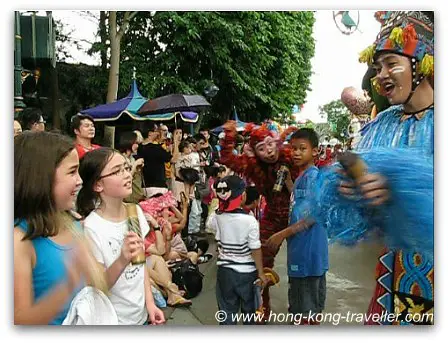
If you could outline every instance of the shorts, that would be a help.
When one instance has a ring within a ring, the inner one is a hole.
[[[302,314],[307,315],[310,313],[320,313],[325,309],[326,291],[326,276],[324,273],[322,276],[298,277],[289,277],[288,299],[289,303],[289,312],[295,314]]]

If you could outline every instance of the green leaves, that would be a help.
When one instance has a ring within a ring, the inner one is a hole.
[[[342,102],[341,100],[334,100],[329,103],[319,107],[319,111],[321,116],[326,116],[331,129],[331,134],[335,137],[341,140],[343,138],[340,134],[345,132],[350,122],[350,112]]]
[[[212,112],[216,113],[222,122],[231,117],[233,106],[237,109],[239,115],[247,121],[258,121],[268,118],[274,118],[280,113],[290,114],[293,105],[305,103],[306,93],[310,85],[311,69],[310,60],[314,54],[314,41],[312,35],[314,17],[312,12],[228,12],[211,11],[207,12],[158,11],[154,12],[139,12],[131,22],[127,34],[122,38],[119,90],[118,95],[125,95],[129,90],[133,66],[137,68],[137,78],[142,94],[150,98],[171,93],[202,94],[206,83],[212,81],[219,87],[220,91],[212,100]],[[95,50],[108,47],[96,44]]]

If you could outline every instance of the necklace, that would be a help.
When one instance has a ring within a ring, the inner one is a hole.
[[[429,108],[433,107],[434,104],[432,102],[432,104],[420,110],[413,112],[403,112],[403,114],[401,117],[401,122],[402,122],[413,117],[417,120],[421,120],[424,116]]]
[[[406,111],[402,112],[406,115],[411,115],[411,116],[422,112],[425,111],[430,108],[434,106],[434,103],[433,103],[428,106],[424,108],[414,112],[404,112]]]

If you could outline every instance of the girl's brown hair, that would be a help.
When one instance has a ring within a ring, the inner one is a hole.
[[[58,234],[63,216],[61,212],[57,210],[53,195],[54,184],[56,169],[62,161],[74,148],[74,142],[69,138],[60,134],[45,132],[26,132],[14,138],[14,217],[15,221],[25,220],[28,225],[28,229],[23,239],[33,239],[39,237],[43,237],[54,236]]]
[[[101,201],[99,194],[94,191],[94,186],[100,179],[102,172],[115,153],[121,154],[118,151],[111,148],[104,147],[88,152],[81,161],[79,172],[83,181],[83,185],[78,195],[77,202],[77,209],[80,214],[85,217],[89,215],[98,206],[98,202]]]

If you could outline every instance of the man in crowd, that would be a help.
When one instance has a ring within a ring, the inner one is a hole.
[[[24,130],[27,130],[37,132],[45,131],[45,124],[46,122],[43,117],[43,113],[41,109],[37,108],[35,108],[29,107],[31,108],[26,108],[22,111],[21,118],[22,126]]]
[[[100,148],[101,146],[91,143],[95,136],[95,127],[93,118],[91,116],[78,114],[78,115],[73,116],[71,122],[72,130],[75,136],[76,149],[78,154],[80,160],[87,152]]]
[[[143,175],[144,185],[144,190],[147,197],[160,193],[162,194],[166,193],[168,189],[166,179],[165,163],[171,162],[172,157],[171,153],[165,150],[159,142],[160,140],[160,132],[157,127],[153,122],[148,122],[142,131],[144,139],[143,143],[139,147],[137,153],[138,157],[144,159]]]

